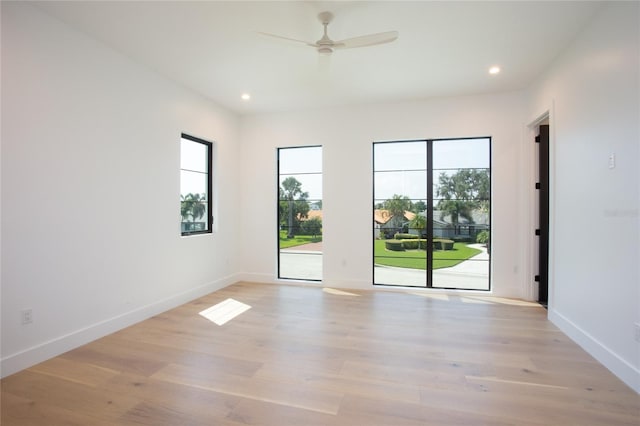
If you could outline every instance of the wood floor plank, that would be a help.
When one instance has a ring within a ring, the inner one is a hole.
[[[342,394],[338,391],[317,390],[303,384],[293,386],[280,378],[272,379],[263,379],[258,377],[246,378],[220,372],[214,372],[177,365],[171,365],[151,376],[155,379],[241,397],[247,399],[262,401],[322,413],[333,414],[337,412]]]
[[[87,414],[54,405],[38,402],[24,398],[8,393],[3,393],[2,398],[1,419],[0,424],[4,425],[21,426],[84,426],[88,425],[103,426],[112,426],[115,422],[111,420],[102,420]]]
[[[381,382],[371,378],[364,378],[352,379],[339,374],[321,373],[308,370],[304,367],[277,365],[266,365],[256,373],[256,378],[285,381],[292,387],[296,388],[303,385],[326,391],[347,393],[348,394],[392,399],[399,401],[419,403],[421,398],[418,386],[400,383]]]
[[[254,425],[356,426],[495,425],[539,426],[554,425],[640,425],[640,397],[550,323],[543,308],[528,302],[497,298],[408,291],[324,291],[320,288],[290,285],[269,285],[241,282],[193,301],[1,380],[0,422],[3,426],[30,425],[214,425],[225,426]],[[252,307],[221,327],[201,316],[198,312],[230,298]]]
[[[57,357],[32,367],[30,371],[42,374],[95,388],[97,386],[116,376],[119,372],[116,370],[85,363],[77,363],[66,359],[62,357]]]
[[[44,411],[46,407],[63,408],[92,418],[96,417],[99,421],[114,421],[139,402],[134,398],[125,394],[105,393],[99,389],[32,371],[29,369],[2,379],[2,425],[12,423],[4,418],[6,406],[4,398],[5,394],[9,394],[33,401],[36,406],[40,407]]]

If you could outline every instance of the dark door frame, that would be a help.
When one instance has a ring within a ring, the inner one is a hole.
[[[535,185],[538,204],[539,216],[539,222],[534,234],[538,239],[538,273],[535,277],[535,280],[538,284],[538,302],[546,307],[548,303],[549,253],[549,191],[550,187],[549,182],[549,145],[550,133],[548,124],[544,124],[539,126],[538,134],[535,139],[539,151],[538,162],[538,180]]]

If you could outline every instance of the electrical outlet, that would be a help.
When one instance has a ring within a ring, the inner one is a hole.
[[[635,323],[635,338],[636,342],[640,343],[640,323]]]
[[[22,325],[32,324],[33,320],[33,316],[32,309],[26,309],[21,311],[21,317]]]

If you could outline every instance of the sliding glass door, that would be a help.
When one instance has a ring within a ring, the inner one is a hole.
[[[485,290],[490,290],[490,138],[467,138],[463,139],[429,140],[373,143],[374,162],[373,243],[374,283],[384,285]]]

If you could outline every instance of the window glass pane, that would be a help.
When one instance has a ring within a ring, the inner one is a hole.
[[[462,289],[489,290],[490,244],[490,138],[452,140],[429,140],[409,142],[373,143],[374,167],[373,173],[374,189],[373,211],[374,284]]]
[[[181,235],[186,235],[211,232],[211,176],[210,156],[212,148],[212,143],[183,135],[181,139],[180,202],[181,228]]]
[[[433,188],[434,200],[459,200],[472,202],[468,205],[473,205],[478,204],[477,201],[490,199],[490,173],[488,169],[442,169],[433,171]]]
[[[374,171],[401,170],[421,170],[426,169],[426,145],[423,140],[418,142],[378,143],[374,145]]]
[[[283,183],[287,178],[292,178],[298,181],[301,185],[301,189],[306,195],[305,199],[310,200],[322,200],[322,173],[314,173],[312,174],[306,174],[280,175],[280,186],[283,187]]]
[[[426,170],[420,171],[398,171],[378,172],[374,174],[374,179],[375,191],[374,198],[379,199],[391,199],[395,194],[405,196],[411,199],[420,200],[426,199],[427,193],[426,187],[427,183],[426,174]]]
[[[487,137],[477,139],[441,140],[433,141],[433,169],[481,168],[489,168],[490,164],[490,141]]]
[[[207,152],[208,148],[207,145],[182,138],[181,143],[181,169],[196,171],[204,173],[207,173]]]
[[[294,148],[282,148],[279,152],[279,175],[307,173],[322,173],[322,147],[298,147]]]
[[[188,194],[202,194],[206,200],[207,187],[208,185],[208,175],[206,174],[198,173],[187,170],[181,170],[181,195],[185,196]]]
[[[322,235],[323,231],[322,218],[322,147],[278,148],[278,167],[279,171],[278,182],[278,277],[288,279],[311,280],[322,280]]]

